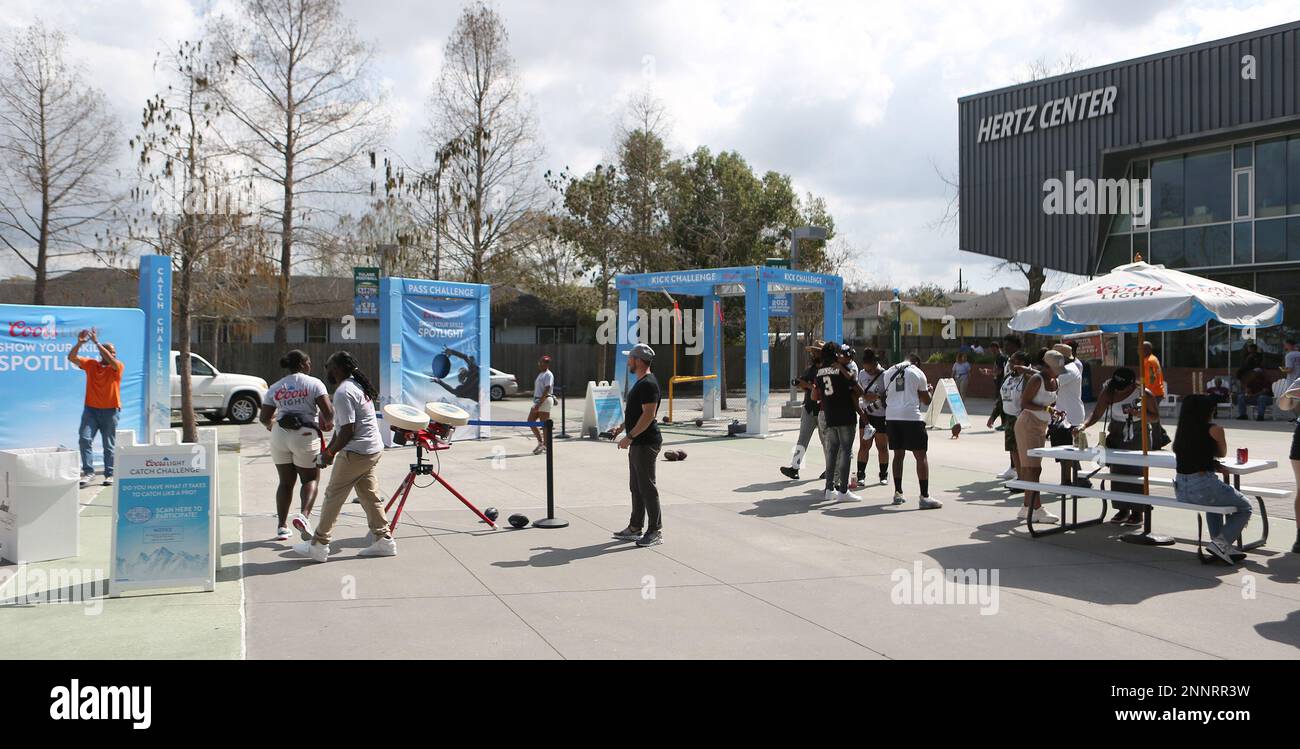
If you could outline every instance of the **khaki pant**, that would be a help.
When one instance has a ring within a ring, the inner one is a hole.
[[[369,528],[376,539],[388,537],[389,533],[388,521],[384,512],[382,500],[377,492],[378,485],[375,470],[382,454],[365,455],[344,451],[337,454],[331,470],[313,543],[324,545],[330,544],[330,533],[351,491],[355,488],[368,521]]]

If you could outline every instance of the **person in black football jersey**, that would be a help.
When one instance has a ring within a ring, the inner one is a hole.
[[[826,457],[826,501],[861,501],[859,497],[848,491],[856,428],[860,416],[859,403],[862,393],[851,365],[854,353],[850,346],[828,342],[823,349],[823,366],[817,373],[814,396],[820,404],[826,427],[823,440]]]

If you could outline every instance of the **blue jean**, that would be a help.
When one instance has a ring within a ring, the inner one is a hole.
[[[1255,405],[1257,409],[1257,418],[1263,419],[1265,410],[1272,404],[1273,398],[1271,394],[1265,393],[1261,393],[1256,396],[1251,397],[1244,394],[1238,394],[1237,399],[1237,414],[1239,418],[1246,418],[1248,405]]]
[[[1194,474],[1177,474],[1175,480],[1175,495],[1178,501],[1194,504],[1215,506],[1236,507],[1236,512],[1226,516],[1210,513],[1206,513],[1206,520],[1212,540],[1221,538],[1225,543],[1231,544],[1239,539],[1253,513],[1251,504],[1237,489],[1214,474],[1205,472]]]
[[[113,476],[116,433],[120,409],[96,408],[86,406],[83,411],[79,432],[79,444],[82,474],[94,473],[92,447],[97,432],[101,438],[104,456],[104,476]]]
[[[826,426],[823,436],[823,443],[826,462],[826,490],[847,491],[855,438],[855,426],[851,424],[840,426]]]

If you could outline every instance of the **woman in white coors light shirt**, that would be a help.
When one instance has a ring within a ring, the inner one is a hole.
[[[295,482],[300,480],[300,511],[290,520],[304,540],[311,540],[313,533],[309,519],[317,495],[320,472],[317,460],[323,433],[333,430],[333,409],[326,387],[320,379],[311,376],[311,359],[302,350],[292,350],[281,359],[280,365],[291,373],[271,385],[264,397],[259,420],[271,433],[270,450],[279,478],[276,494],[278,523],[276,540],[283,541],[290,537],[288,516]]]

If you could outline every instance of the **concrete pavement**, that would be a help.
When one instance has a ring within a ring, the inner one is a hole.
[[[776,469],[789,459],[798,423],[774,418],[770,439],[718,438],[718,428],[671,427],[667,444],[690,452],[686,463],[659,463],[666,543],[646,550],[609,537],[628,522],[626,455],[607,442],[557,441],[555,455],[558,514],[572,523],[566,530],[490,530],[441,487],[416,489],[398,530],[399,557],[363,560],[364,517],[354,504],[345,509],[330,562],[318,566],[295,557],[274,539],[274,473],[261,427],[223,427],[221,508],[226,566],[216,593],[160,593],[100,601],[101,612],[88,616],[80,606],[0,604],[0,624],[7,633],[0,657],[443,658],[1297,658],[1300,653],[1300,557],[1287,553],[1296,537],[1290,500],[1270,504],[1271,542],[1237,570],[1199,564],[1193,544],[1196,518],[1190,513],[1156,510],[1155,529],[1179,537],[1174,547],[1149,548],[1120,543],[1112,525],[1034,541],[1014,519],[1018,505],[993,477],[1006,466],[1001,434],[984,430],[976,412],[975,428],[954,442],[942,431],[931,431],[931,494],[946,503],[940,511],[918,511],[912,461],[907,463],[907,506],[891,507],[892,486],[865,487],[860,503],[825,503],[816,477],[824,464],[815,439],[801,482],[787,481]],[[538,518],[543,514],[545,465],[525,429],[496,429],[492,440],[460,444],[438,456],[443,475],[478,506]],[[1291,488],[1288,425],[1227,422],[1230,443],[1283,464],[1248,483]],[[85,490],[81,559],[54,563],[94,569],[107,563],[107,492]],[[381,489],[390,494],[401,480],[414,451],[393,449],[380,463]],[[494,404],[495,419],[524,418],[526,400]],[[570,403],[570,432],[577,434],[580,410]]]

